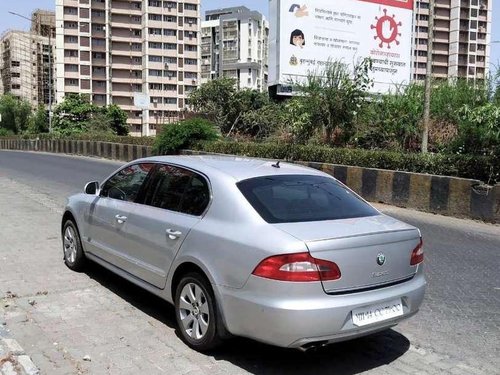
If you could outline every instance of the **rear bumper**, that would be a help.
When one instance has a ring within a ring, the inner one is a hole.
[[[386,329],[415,314],[418,310],[423,300],[426,285],[421,266],[415,277],[408,282],[389,287],[363,292],[336,296],[325,294],[320,283],[290,283],[274,281],[252,276],[243,289],[220,288],[221,303],[227,328],[233,334],[246,337],[277,346],[295,348],[319,341],[330,342],[342,341],[362,336]],[[403,315],[389,320],[361,327],[354,325],[351,316],[351,310],[392,300],[401,298],[403,305]]]

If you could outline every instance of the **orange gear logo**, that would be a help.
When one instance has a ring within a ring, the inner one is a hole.
[[[384,15],[381,17],[375,17],[376,23],[375,25],[371,25],[371,30],[375,29],[377,34],[373,39],[380,39],[379,47],[383,49],[384,43],[387,44],[387,48],[390,49],[391,47],[391,43],[395,42],[397,46],[401,43],[396,39],[401,36],[398,28],[402,26],[402,22],[396,22],[395,17],[397,16],[393,15],[392,17],[387,15],[387,9],[383,9]]]

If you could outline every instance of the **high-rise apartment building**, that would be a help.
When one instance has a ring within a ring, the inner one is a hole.
[[[177,120],[184,114],[188,94],[199,85],[200,67],[199,51],[200,11],[200,0],[61,0],[56,0],[57,40],[57,100],[61,101],[67,93],[84,93],[89,95],[93,103],[99,105],[116,104],[126,111],[132,135],[154,135],[158,125]],[[141,97],[140,106],[138,101],[133,100]]]
[[[201,52],[201,78],[203,82],[220,77],[228,77],[236,79],[240,88],[247,88],[261,90],[267,90],[268,74],[268,52],[269,24],[263,15],[256,11],[252,11],[245,7],[237,7],[206,11],[205,19],[202,23]]]
[[[434,0],[435,4],[434,11],[434,43],[432,56],[433,74],[434,78],[452,78],[483,79],[487,77],[489,66],[492,19],[492,6],[493,0]],[[415,5],[414,38],[414,55],[413,80],[425,80],[429,33],[429,0],[416,0]]]
[[[19,31],[8,31],[1,36],[0,41],[0,89],[2,94],[10,94],[17,98],[27,100],[35,108],[42,105],[48,106],[54,94],[54,86],[53,81],[54,73],[55,41],[53,37],[55,18],[54,12],[37,10],[32,15],[31,32]]]

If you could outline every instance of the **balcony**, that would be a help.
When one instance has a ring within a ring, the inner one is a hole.
[[[105,3],[97,1],[92,0],[91,3],[91,7],[92,9],[105,10]]]
[[[68,36],[79,36],[79,32],[78,28],[73,28],[65,27],[63,33]]]
[[[95,66],[106,66],[106,59],[94,58],[92,58],[92,65]]]
[[[112,15],[135,15],[142,16],[142,9],[135,6],[134,4],[142,4],[139,2],[133,2],[119,1],[113,0],[112,2],[111,9]]]

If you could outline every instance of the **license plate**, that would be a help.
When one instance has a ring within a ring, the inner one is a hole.
[[[354,325],[359,326],[363,326],[379,322],[403,315],[403,308],[402,304],[401,299],[397,299],[383,303],[369,306],[362,308],[354,309],[352,312],[352,321]]]

